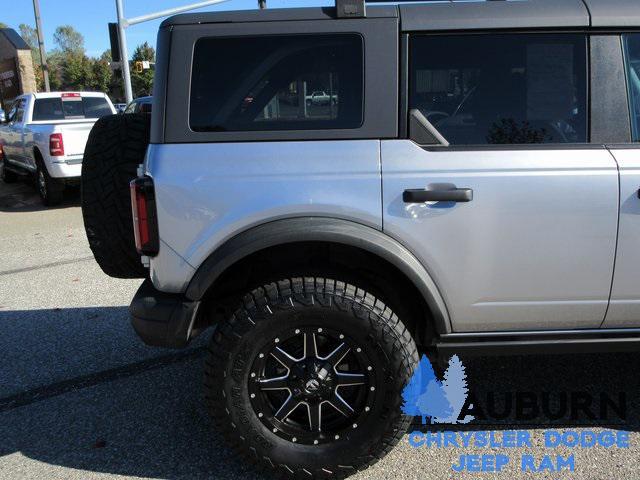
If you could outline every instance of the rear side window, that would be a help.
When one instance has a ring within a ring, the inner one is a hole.
[[[64,100],[60,98],[43,98],[35,100],[33,114],[33,121],[53,121],[69,119],[93,119],[113,114],[105,98],[101,97],[76,97],[72,99]]]
[[[624,36],[625,57],[628,91],[630,106],[633,141],[640,142],[640,34],[630,34]]]
[[[195,43],[190,105],[190,126],[192,130],[204,132],[337,129],[359,128],[363,121],[363,41],[358,34],[336,34],[332,35],[293,35],[227,38],[204,38]]]
[[[587,143],[587,37],[579,34],[505,34],[507,35],[417,36],[412,39],[410,49],[410,108],[418,109],[452,145],[556,143]]]

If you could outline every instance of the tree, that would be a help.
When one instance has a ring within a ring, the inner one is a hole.
[[[109,65],[109,61],[105,59],[103,53],[103,56],[97,59],[93,59],[91,68],[92,70],[92,80],[91,89],[107,93],[110,89],[112,76],[112,72]]]
[[[29,25],[25,24],[20,24],[18,28],[19,29],[20,35],[23,39],[29,46],[33,50],[38,50],[39,45],[38,40],[37,32],[34,28]]]
[[[0,22],[0,29],[8,28],[10,27],[6,24],[2,22]]]
[[[64,25],[56,28],[54,35],[54,42],[63,53],[84,54],[84,37],[70,25]]]
[[[424,393],[418,399],[417,404],[422,420],[423,425],[427,424],[427,418],[429,418],[432,422],[439,418],[446,418],[452,415],[453,409],[448,400],[442,385],[438,380],[434,378],[429,383]]]
[[[154,70],[150,68],[145,70],[141,74],[133,71],[131,75],[133,93],[135,97],[151,95],[153,87]],[[132,57],[133,62],[142,61],[155,62],[155,50],[146,41],[142,44],[137,46]]]
[[[448,416],[439,416],[434,419],[434,423],[449,423],[453,424],[460,423],[467,423],[474,418],[469,416],[459,422],[458,418],[468,396],[468,390],[466,378],[465,368],[458,356],[454,354],[449,361],[449,364],[444,374],[443,389],[447,399],[452,408],[452,413]]]
[[[30,47],[34,70],[36,78],[38,91],[44,90],[44,78],[40,53],[38,37],[36,29],[26,24],[20,24],[19,27],[20,35]]]
[[[426,391],[431,381],[436,379],[433,368],[426,355],[423,355],[409,382],[404,388],[402,392],[403,403],[402,408],[403,413],[410,416],[416,416],[421,415],[421,411],[418,405],[420,398]]]

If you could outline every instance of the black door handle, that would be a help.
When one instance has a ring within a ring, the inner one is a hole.
[[[450,189],[438,189],[434,190],[418,189],[408,189],[403,192],[403,201],[406,203],[420,203],[432,201],[455,202],[469,202],[473,200],[473,190],[469,188],[452,188]]]

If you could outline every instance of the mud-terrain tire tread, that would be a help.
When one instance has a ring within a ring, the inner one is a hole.
[[[150,136],[150,116],[146,114],[123,114],[103,117],[97,121],[90,133],[86,146],[82,168],[81,185],[82,210],[85,228],[90,247],[98,264],[107,275],[118,278],[144,278],[148,275],[147,270],[141,263],[140,257],[135,248],[129,187],[129,182],[137,176],[137,166],[143,162]]]
[[[226,367],[232,356],[233,348],[247,332],[279,310],[303,309],[308,306],[321,306],[328,309],[337,309],[368,320],[377,345],[387,352],[392,352],[388,366],[389,381],[399,393],[408,381],[419,359],[416,345],[410,333],[396,314],[380,300],[364,290],[348,283],[320,277],[297,277],[267,284],[244,296],[242,304],[229,319],[222,322],[215,331],[210,341],[204,371],[205,397],[208,409],[217,427],[222,433],[233,450],[260,471],[282,479],[341,479],[371,466],[391,451],[410,426],[412,419],[401,413],[402,398],[399,394],[394,396],[394,404],[387,406],[392,418],[389,427],[375,449],[370,449],[368,455],[357,457],[351,465],[333,465],[329,458],[324,468],[311,471],[303,466],[277,464],[267,455],[260,455],[256,448],[238,430],[231,417],[223,389]]]

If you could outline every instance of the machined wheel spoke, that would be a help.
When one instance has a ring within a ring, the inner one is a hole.
[[[346,343],[342,343],[326,357],[322,358],[328,362],[334,367],[340,364],[340,363],[349,352],[350,348]]]
[[[296,409],[300,402],[294,399],[292,395],[290,394],[287,399],[286,399],[278,410],[274,415],[275,418],[281,421],[283,421]]]
[[[259,385],[261,390],[284,390],[288,389],[288,375],[284,376],[265,379],[259,379]]]
[[[316,337],[315,333],[304,333],[304,350],[303,359],[307,359],[311,357],[316,358],[317,356],[317,352]]]
[[[285,367],[289,369],[294,362],[297,360],[294,358],[279,347],[276,347],[271,353],[272,356]]]
[[[311,404],[307,403],[306,406],[308,411],[310,431],[314,432],[321,431],[322,409],[322,404]]]
[[[332,398],[326,402],[339,412],[346,417],[348,417],[354,413],[353,408],[341,397],[337,391],[332,395]]]
[[[363,374],[339,373],[337,373],[337,386],[348,386],[365,385],[365,375]]]

